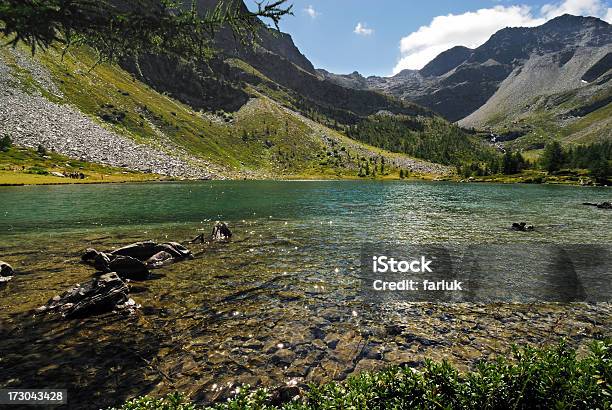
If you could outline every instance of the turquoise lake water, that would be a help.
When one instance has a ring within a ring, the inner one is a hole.
[[[535,244],[611,244],[612,212],[581,204],[612,200],[611,188],[528,185],[466,184],[442,182],[308,181],[209,181],[201,182],[27,187],[0,187],[0,259],[12,264],[18,274],[0,293],[0,388],[62,387],[71,390],[74,408],[98,408],[117,404],[133,395],[166,393],[177,388],[200,402],[218,401],[242,383],[261,386],[341,379],[360,371],[395,364],[420,365],[425,358],[447,359],[466,369],[480,359],[507,352],[511,344],[553,342],[564,335],[579,345],[611,333],[612,321],[610,303],[563,305],[369,303],[360,298],[359,255],[363,243]],[[201,233],[208,234],[216,220],[226,221],[235,234],[229,244],[189,245],[197,258],[159,269],[150,281],[132,283],[131,297],[142,306],[137,315],[123,317],[111,314],[71,321],[32,316],[32,310],[74,285],[90,279],[94,270],[78,261],[85,248],[110,249],[140,240],[183,242]],[[533,232],[513,232],[508,227],[522,220],[537,227]]]

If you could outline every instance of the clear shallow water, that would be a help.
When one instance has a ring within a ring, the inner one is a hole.
[[[367,237],[384,240],[459,241],[539,240],[589,242],[595,237],[611,238],[610,213],[581,205],[584,201],[596,202],[610,199],[610,188],[588,188],[539,185],[518,185],[341,181],[311,182],[220,181],[216,182],[101,185],[91,186],[0,187],[0,232],[6,241],[16,234],[56,234],[62,232],[111,232],[117,229],[159,228],[195,224],[205,221],[219,219],[231,222],[273,220],[289,221],[303,225],[332,222],[334,229],[320,228],[334,241],[350,231],[351,240]],[[542,228],[530,237],[519,238],[505,229],[511,222],[523,220]],[[312,230],[320,230],[314,224]]]
[[[114,404],[134,394],[162,393],[174,388],[184,390],[200,401],[215,400],[231,391],[236,384],[273,385],[280,383],[341,379],[354,372],[395,363],[420,364],[425,357],[446,358],[466,367],[482,357],[505,352],[511,342],[541,342],[569,335],[577,344],[608,333],[612,325],[609,304],[560,306],[397,304],[367,304],[359,298],[358,264],[360,248],[363,242],[540,243],[609,243],[612,236],[612,212],[580,204],[610,200],[610,189],[529,185],[516,185],[342,181],[316,182],[230,182],[215,182],[0,188],[0,258],[12,264],[20,274],[0,294],[0,367],[0,387],[67,386],[74,391],[75,407],[99,407]],[[132,297],[143,307],[138,315],[126,318],[109,315],[78,321],[63,322],[47,318],[32,318],[29,312],[68,287],[92,277],[93,270],[77,262],[84,248],[108,249],[142,239],[184,241],[210,229],[214,220],[226,220],[236,235],[230,244],[191,245],[197,259],[158,270],[154,280],[133,284]],[[538,227],[534,233],[517,233],[508,229],[511,222],[525,221]],[[91,393],[106,391],[110,396],[98,395],[86,402]]]

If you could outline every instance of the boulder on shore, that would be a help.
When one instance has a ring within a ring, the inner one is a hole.
[[[228,241],[232,238],[232,233],[228,226],[225,222],[221,222],[217,221],[214,226],[211,237],[213,241]]]
[[[520,231],[524,232],[528,231],[532,231],[535,229],[533,225],[527,225],[526,222],[522,222],[518,223],[514,222],[515,223],[512,223],[511,229],[515,231]]]
[[[129,313],[133,312],[137,306],[135,302],[128,297],[129,286],[114,272],[108,273],[76,286],[60,295],[56,296],[48,301],[47,304],[36,309],[36,313],[60,313],[64,318],[82,317],[114,311],[123,311]]]
[[[12,267],[7,263],[3,261],[0,261],[0,277],[11,277],[14,275],[14,271]]]

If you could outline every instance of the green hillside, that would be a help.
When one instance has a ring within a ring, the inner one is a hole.
[[[47,70],[61,93],[60,97],[46,88],[21,61],[28,52],[24,49],[18,50],[0,49],[0,55],[11,71],[16,89],[29,94],[38,95],[55,104],[74,106],[92,120],[107,129],[141,144],[172,155],[183,155],[186,161],[198,166],[200,161],[220,178],[264,178],[357,177],[362,160],[376,162],[386,156],[388,176],[398,176],[400,167],[423,173],[445,173],[445,168],[386,151],[351,140],[341,133],[299,114],[291,103],[291,95],[270,81],[255,86],[243,83],[244,90],[249,96],[248,102],[235,112],[195,110],[191,107],[153,89],[116,65],[105,64],[95,65],[96,60],[93,53],[83,48],[72,49],[62,58],[59,51],[52,49],[35,54],[34,60]],[[232,64],[257,76],[256,70],[240,60],[233,60]],[[19,144],[19,134],[10,136]]]
[[[488,119],[484,128],[501,135],[504,146],[513,150],[522,150],[529,159],[536,159],[546,144],[554,139],[566,146],[575,146],[610,140],[612,136],[612,89],[605,86],[605,78],[602,84],[592,84],[583,89],[537,97],[525,102],[518,112],[499,112]]]

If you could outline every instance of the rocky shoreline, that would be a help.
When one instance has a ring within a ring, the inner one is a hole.
[[[514,344],[547,345],[566,337],[570,345],[583,349],[592,341],[611,336],[612,312],[610,303],[535,304],[415,303],[366,304],[354,295],[359,289],[350,269],[326,279],[318,255],[315,265],[303,241],[280,234],[258,236],[265,228],[244,222],[233,226],[234,234],[230,243],[208,243],[214,237],[219,241],[228,241],[229,232],[220,227],[189,240],[195,259],[166,265],[144,280],[128,280],[109,272],[96,277],[90,264],[79,263],[79,253],[61,248],[75,249],[78,244],[107,251],[86,253],[88,259],[101,253],[148,259],[168,237],[190,238],[195,226],[176,231],[147,232],[148,237],[160,238],[156,246],[135,242],[144,240],[143,233],[69,235],[72,242],[55,239],[50,243],[31,248],[11,246],[5,256],[18,272],[3,292],[4,299],[0,346],[5,353],[2,363],[6,372],[0,376],[0,388],[35,385],[51,380],[71,390],[73,403],[86,403],[102,409],[132,397],[148,394],[158,396],[180,390],[199,403],[223,402],[245,383],[257,387],[297,386],[347,378],[360,372],[398,365],[421,368],[427,359],[451,361],[462,371],[473,368],[480,362],[509,352]],[[305,267],[299,272],[284,272],[285,267],[274,264],[281,254]],[[103,311],[79,316],[83,300],[102,303]],[[50,299],[48,314],[32,315],[32,309],[64,288],[68,291]],[[64,309],[55,303],[79,295]],[[92,289],[100,289],[109,298],[96,298]],[[110,270],[102,256],[99,271]],[[111,397],[91,396],[100,391],[109,392]],[[149,250],[144,254],[134,254],[134,250]]]

